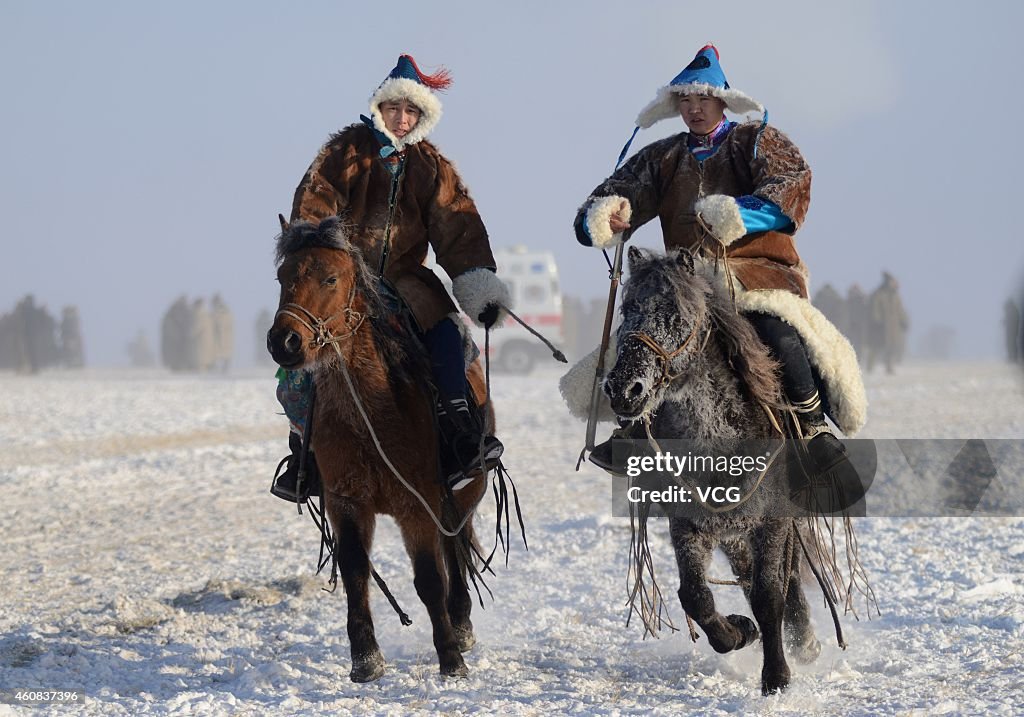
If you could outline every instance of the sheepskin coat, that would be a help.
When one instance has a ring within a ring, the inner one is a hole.
[[[656,217],[660,218],[666,250],[681,249],[696,250],[701,247],[703,232],[696,219],[695,204],[701,197],[717,194],[735,197],[754,195],[776,204],[798,229],[804,220],[810,201],[811,171],[796,147],[783,133],[771,126],[766,126],[758,139],[759,122],[747,122],[734,127],[713,155],[699,163],[688,148],[688,133],[681,133],[653,143],[642,149],[592,192],[591,196],[578,213],[576,221],[577,235],[582,243],[590,243],[582,231],[587,211],[594,201],[603,197],[618,196],[628,199],[632,210],[630,223],[633,231]],[[747,290],[782,289],[807,299],[807,271],[798,254],[791,234],[775,231],[751,233],[729,244],[726,251],[733,274]],[[706,243],[702,254],[711,257],[712,247]]]
[[[360,249],[368,264],[376,270],[382,259],[393,181],[396,187],[394,212],[384,274],[410,308],[421,330],[426,331],[457,308],[438,277],[424,264],[429,246],[433,248],[437,262],[452,279],[475,267],[495,270],[495,262],[484,225],[475,205],[452,164],[429,141],[421,140],[404,148],[404,168],[397,181],[380,154],[381,144],[368,126],[355,123],[332,136],[317,155],[295,192],[291,220],[319,221],[336,214],[342,218],[352,243]]]

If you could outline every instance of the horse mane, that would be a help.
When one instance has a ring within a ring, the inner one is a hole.
[[[713,288],[711,283],[694,271],[692,256],[684,250],[672,251],[663,256],[642,249],[647,260],[634,268],[631,281],[643,282],[653,276],[661,276],[672,288],[677,307],[693,307],[695,326],[707,320],[711,321],[714,328],[713,334],[722,348],[731,368],[735,371],[753,400],[771,407],[780,405],[782,395],[778,365],[749,322],[737,312],[731,298]]]
[[[339,217],[333,216],[318,222],[298,221],[288,225],[276,239],[275,257],[278,266],[298,251],[320,248],[342,251],[352,260],[357,290],[367,303],[367,317],[372,328],[375,342],[387,366],[389,378],[408,383],[432,382],[432,371],[425,351],[410,322],[405,322],[406,331],[398,330],[391,320],[396,313],[383,294],[380,277],[370,269],[359,248],[349,242],[344,225]]]

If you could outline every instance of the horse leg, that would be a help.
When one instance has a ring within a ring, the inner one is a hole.
[[[414,585],[418,595],[426,608],[432,624],[434,645],[438,655],[441,675],[461,677],[468,675],[468,670],[462,657],[446,604],[446,582],[442,577],[443,561],[440,537],[434,524],[428,520],[406,521],[399,524],[407,550],[413,563],[414,571]]]
[[[732,537],[721,541],[719,546],[727,558],[734,576],[740,585],[749,603],[752,572],[752,559],[749,545],[745,539]]]
[[[456,638],[460,652],[467,652],[475,645],[476,641],[471,620],[472,601],[469,590],[466,565],[459,562],[457,542],[462,538],[443,537],[443,543],[448,581],[448,587],[446,607]],[[465,544],[470,550],[474,540],[472,521],[468,521],[463,530]],[[473,560],[471,553],[466,559]]]
[[[722,653],[743,648],[755,640],[758,634],[757,629],[749,618],[739,615],[723,616],[717,612],[713,595],[706,582],[706,568],[710,560],[714,544],[711,536],[698,530],[692,522],[682,519],[670,519],[670,534],[680,574],[681,584],[678,593],[683,610],[704,630],[710,644],[717,652]]]
[[[750,600],[753,613],[761,631],[764,656],[762,672],[762,693],[766,695],[778,692],[788,686],[790,679],[790,671],[784,654],[782,634],[784,603],[784,590],[791,577],[789,554],[794,549],[793,542],[795,538],[791,531],[789,522],[782,520],[767,521],[756,529],[751,537],[751,546],[753,553],[753,568]]]
[[[785,600],[784,619],[786,642],[792,657],[801,664],[808,664],[816,660],[821,651],[821,644],[816,638],[810,623],[810,611],[801,581],[802,551],[793,549],[789,571],[789,582]],[[799,529],[794,526],[793,530]]]
[[[375,517],[372,511],[347,505],[335,513],[336,546],[338,566],[347,597],[348,608],[347,627],[350,643],[352,663],[350,679],[358,683],[376,680],[384,674],[384,660],[377,643],[369,604],[368,581],[370,573],[369,550],[371,546],[375,524]]]

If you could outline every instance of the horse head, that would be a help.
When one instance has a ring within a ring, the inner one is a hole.
[[[338,218],[331,217],[319,223],[297,222],[289,225],[281,218],[282,232],[277,241],[276,257],[278,264],[277,278],[281,287],[279,306],[273,324],[267,335],[267,347],[273,358],[282,368],[293,370],[316,364],[324,351],[340,351],[338,344],[355,333],[361,324],[367,311],[366,291],[369,287],[369,275],[359,253],[348,243]]]
[[[629,279],[626,283],[621,308],[622,321],[617,331],[617,359],[604,384],[604,389],[616,414],[624,418],[635,419],[652,411],[660,404],[670,384],[685,373],[687,365],[703,344],[707,321],[707,297],[709,290],[707,282],[695,275],[693,257],[684,250],[663,257],[631,246],[628,253]]]

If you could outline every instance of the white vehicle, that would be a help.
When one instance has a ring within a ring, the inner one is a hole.
[[[557,267],[551,251],[532,251],[521,245],[506,249],[496,249],[494,254],[498,269],[498,276],[509,286],[513,301],[512,310],[524,321],[559,348],[564,345],[562,303]],[[551,351],[510,317],[499,330],[491,330],[490,339],[491,367],[507,372],[521,374],[529,373],[539,361],[551,360]],[[485,343],[484,330],[467,321],[472,328],[474,340],[482,353]],[[431,267],[442,279],[450,294],[451,281],[438,266],[431,261]]]

